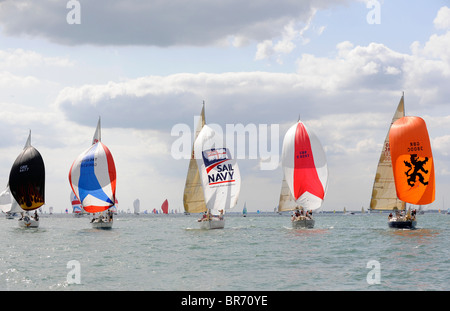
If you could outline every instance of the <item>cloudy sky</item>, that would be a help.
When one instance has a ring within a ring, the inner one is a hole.
[[[119,209],[132,208],[133,199],[140,198],[142,210],[158,208],[167,198],[171,209],[181,210],[188,160],[180,157],[180,127],[194,130],[194,116],[199,115],[203,100],[206,105],[206,120],[225,130],[227,125],[241,125],[258,130],[248,137],[239,165],[242,178],[241,195],[236,209],[240,211],[245,201],[250,211],[272,211],[278,204],[282,175],[281,166],[263,169],[268,153],[276,161],[285,132],[300,117],[320,138],[326,151],[330,173],[327,197],[322,208],[326,210],[357,210],[368,207],[377,163],[392,116],[404,91],[406,114],[422,116],[427,123],[434,153],[437,184],[436,201],[429,208],[442,208],[450,184],[450,7],[448,1],[284,0],[271,1],[201,0],[126,0],[90,1],[58,0],[0,0],[0,183],[6,186],[11,166],[25,144],[29,130],[32,130],[32,143],[42,154],[46,167],[46,208],[52,205],[57,212],[70,208],[68,174],[72,161],[90,145],[99,115],[102,121],[102,142],[110,148],[116,162]],[[250,150],[256,138],[256,153]]]

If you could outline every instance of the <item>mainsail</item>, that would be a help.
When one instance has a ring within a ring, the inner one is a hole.
[[[203,193],[197,162],[194,156],[194,144],[193,145],[191,156],[184,190],[183,201],[184,207],[186,212],[191,213],[200,213],[206,211],[206,205]],[[194,143],[197,138],[201,130],[205,124],[205,109],[203,104],[199,121],[198,122],[194,139]]]
[[[218,215],[221,211],[225,213],[225,208],[233,208],[236,204],[239,196],[241,180],[238,166],[235,159],[233,159],[228,148],[223,144],[223,138],[210,127],[208,125],[204,125],[197,138],[194,144],[194,154],[199,170],[201,183],[203,188],[203,193],[207,209],[214,215]]]
[[[37,209],[45,203],[45,168],[43,160],[38,150],[31,146],[31,130],[23,150],[16,159],[11,169],[9,177],[9,187],[14,198],[23,210],[29,211]]]
[[[279,211],[291,210],[299,206],[309,210],[314,210],[320,208],[325,196],[327,188],[328,172],[326,157],[322,146],[317,136],[300,121],[297,121],[287,132],[284,138],[282,153],[282,164],[284,176],[280,198]],[[290,190],[288,195],[285,182]]]
[[[86,212],[93,213],[101,212],[106,210],[115,204],[116,182],[116,171],[114,161],[111,153],[107,147],[101,142],[100,129],[100,119],[99,117],[97,128],[93,140],[93,144],[74,161],[69,172],[69,181],[73,191],[79,199]]]
[[[393,117],[387,134],[384,143],[381,154],[379,159],[376,173],[373,185],[372,195],[370,205],[370,209],[375,210],[405,210],[406,206],[404,202],[398,199],[396,192],[393,172],[392,168],[390,144],[389,139],[389,133],[393,123],[405,115],[404,104],[404,96],[402,96]]]
[[[401,200],[414,205],[431,204],[435,198],[435,182],[434,163],[431,146],[425,121],[421,117],[411,116],[409,117],[403,117],[395,122],[392,126],[389,134],[393,171],[397,196]]]

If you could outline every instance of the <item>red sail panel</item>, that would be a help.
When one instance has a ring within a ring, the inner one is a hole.
[[[298,122],[295,137],[294,171],[294,178],[293,182],[294,198],[297,200],[300,196],[306,192],[308,192],[323,200],[325,195],[323,186],[318,176],[314,161],[314,157],[312,149],[309,135],[303,123]]]
[[[161,207],[162,210],[164,214],[168,214],[168,200],[166,199],[163,203]]]
[[[430,141],[425,121],[419,117],[403,117],[393,123],[389,135],[392,164],[397,195],[399,199],[410,204],[421,205],[429,204],[433,202],[435,198],[435,180],[434,163]]]

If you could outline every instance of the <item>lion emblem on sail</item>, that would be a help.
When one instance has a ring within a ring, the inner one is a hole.
[[[421,161],[420,161],[418,156],[416,155],[418,154],[411,154],[410,157],[410,162],[406,161],[402,161],[404,162],[405,166],[409,168],[404,174],[408,177],[407,180],[408,185],[411,187],[415,186],[417,177],[419,181],[419,182],[424,185],[428,185],[428,183],[425,179],[421,172],[425,173],[423,174],[428,174],[429,171],[424,168],[424,165],[429,161],[428,157],[425,157],[425,160]]]

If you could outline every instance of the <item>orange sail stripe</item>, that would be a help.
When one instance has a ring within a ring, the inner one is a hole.
[[[426,125],[424,120],[419,117],[402,117],[393,124],[390,131],[389,136],[392,165],[394,176],[397,195],[399,199],[405,202],[416,205],[429,204],[433,202],[435,198],[435,183],[434,162],[430,142]]]

